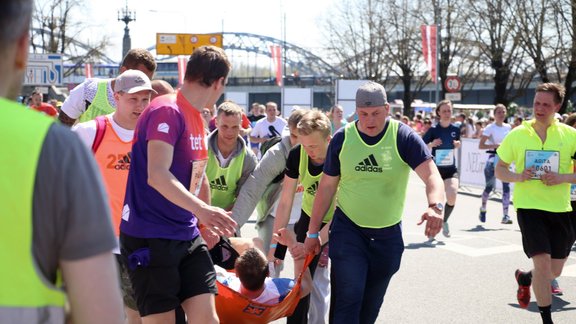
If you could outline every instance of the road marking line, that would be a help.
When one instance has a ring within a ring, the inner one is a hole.
[[[444,249],[453,252],[472,257],[477,257],[522,251],[523,251],[522,245],[512,244],[508,242],[496,239],[474,236],[463,235],[458,235],[446,240],[442,240],[442,244],[435,245],[436,248]],[[484,247],[473,247],[457,243],[459,241],[466,241],[476,239],[487,240],[501,244],[500,246]],[[422,233],[408,232],[405,235],[422,237]],[[415,243],[414,241],[409,243]]]

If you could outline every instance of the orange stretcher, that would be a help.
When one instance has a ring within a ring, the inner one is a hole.
[[[254,302],[241,294],[217,281],[218,293],[215,299],[216,303],[216,308],[221,324],[254,324],[267,323],[285,317],[290,316],[294,311],[300,299],[301,282],[304,271],[308,266],[314,257],[314,254],[309,254],[305,260],[303,269],[298,276],[294,287],[280,303],[274,305],[270,305]]]

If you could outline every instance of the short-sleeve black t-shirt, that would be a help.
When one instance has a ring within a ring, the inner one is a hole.
[[[285,175],[293,179],[298,179],[299,175],[299,169],[301,150],[301,146],[302,145],[298,144],[290,150],[286,164]],[[323,172],[323,164],[317,165],[312,162],[308,156],[308,171],[312,176],[316,176]]]

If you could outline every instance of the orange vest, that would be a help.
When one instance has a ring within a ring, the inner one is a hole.
[[[111,212],[113,225],[116,236],[119,236],[119,228],[121,219],[126,187],[131,160],[130,153],[132,145],[131,141],[126,142],[122,141],[114,130],[108,116],[106,116],[106,130],[101,142],[94,155],[103,177],[109,200],[109,205]]]

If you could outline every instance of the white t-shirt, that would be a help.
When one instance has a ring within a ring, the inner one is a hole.
[[[280,303],[289,293],[293,288],[296,282],[292,279],[284,278],[271,278],[269,277],[265,279],[265,287],[261,295],[256,298],[252,299],[252,301],[268,305],[274,305]],[[241,284],[239,278],[220,267],[215,265],[215,270],[217,274],[217,279],[219,282],[235,291],[240,292],[240,288]]]
[[[500,126],[496,125],[496,123],[492,123],[486,127],[483,131],[482,136],[488,137],[486,144],[489,145],[498,145],[502,142],[505,137],[512,129],[510,124],[504,123]]]
[[[91,78],[92,79],[87,79],[70,91],[70,96],[63,102],[61,109],[65,114],[74,119],[78,119],[86,110],[86,101],[92,103],[97,93],[99,81],[108,81],[107,88],[107,92],[108,100],[111,106],[115,107],[114,93],[111,87],[111,79],[107,80]]]
[[[86,146],[91,150],[96,134],[96,120],[91,120],[86,122],[77,124],[70,129],[75,132]],[[115,122],[112,117],[113,113],[105,116],[111,124],[113,129],[122,141],[127,142],[133,139],[134,130],[130,130],[123,128]]]
[[[280,135],[283,131],[287,124],[287,122],[283,118],[277,117],[274,122],[269,122],[266,117],[257,121],[250,135],[254,137],[264,138],[268,138]],[[277,133],[271,133],[270,126],[274,127]]]

